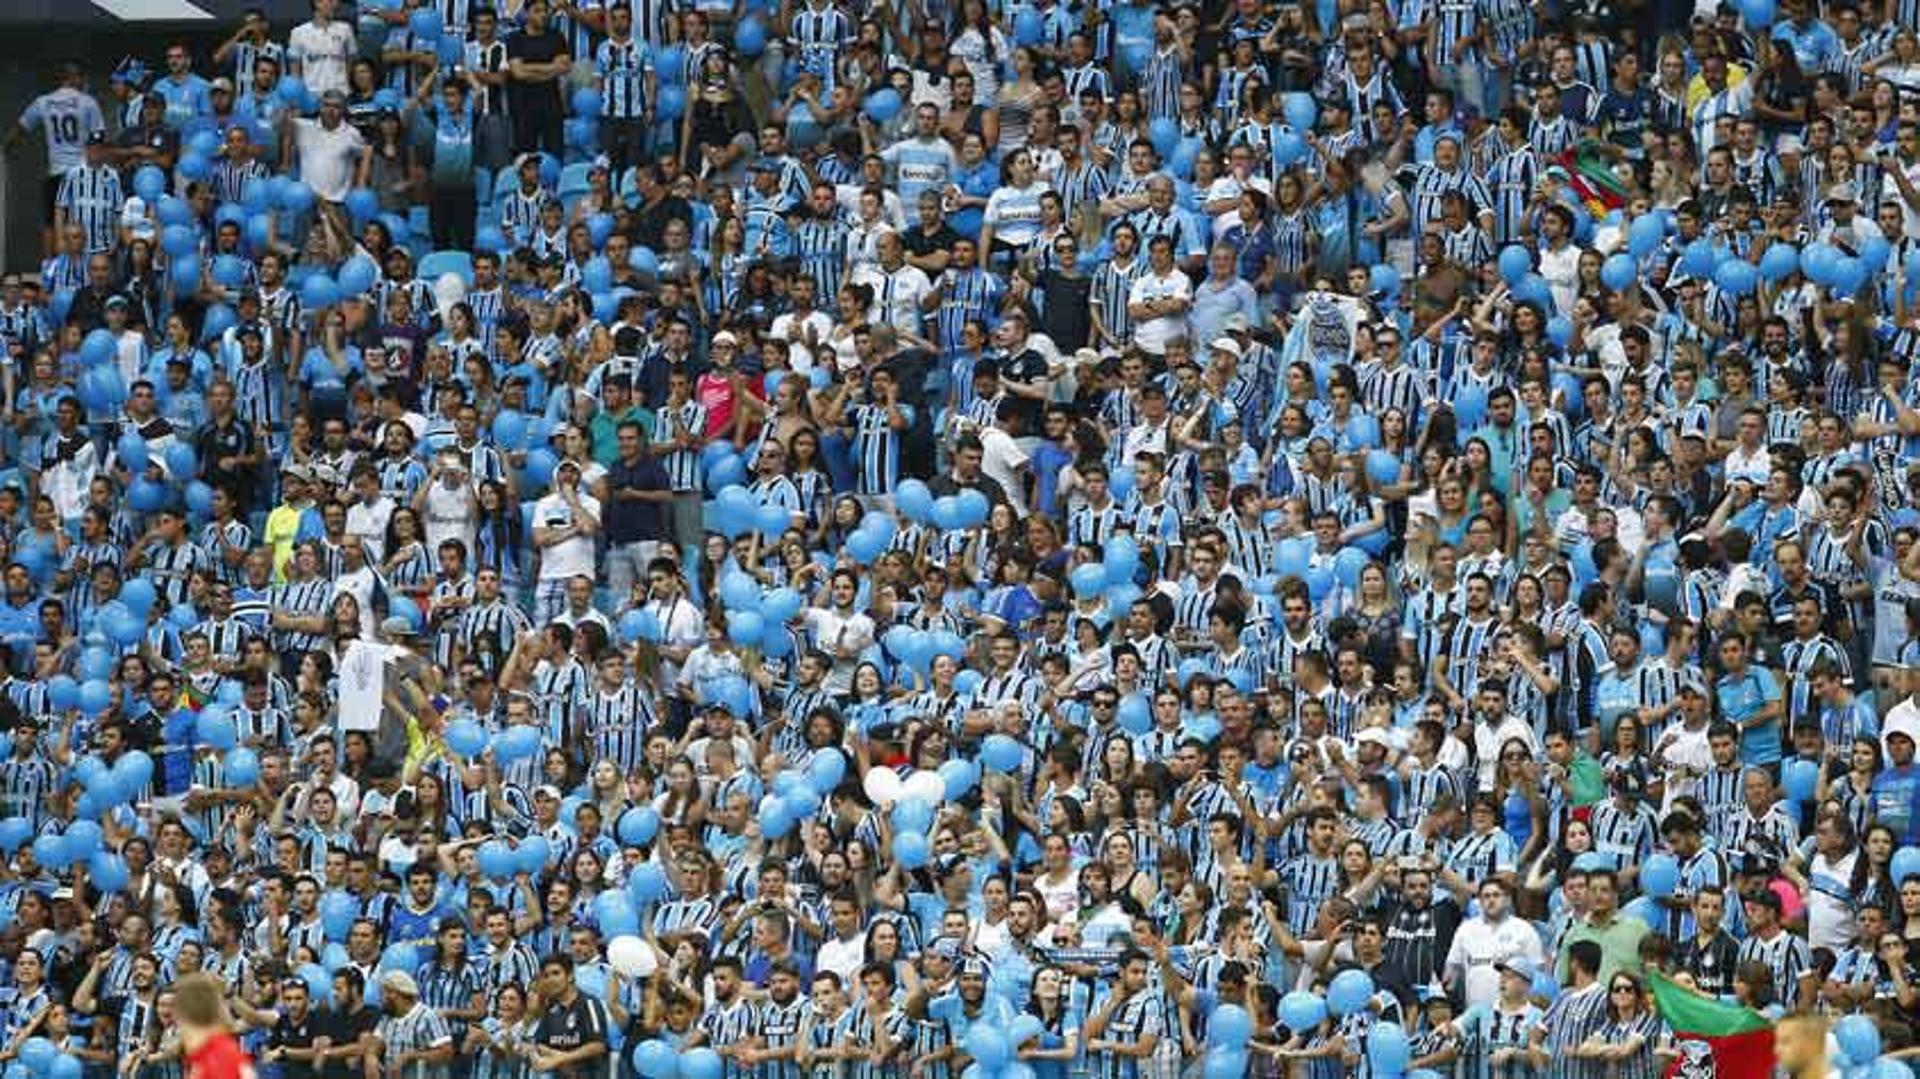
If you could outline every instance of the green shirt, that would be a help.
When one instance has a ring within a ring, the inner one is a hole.
[[[653,416],[649,411],[630,405],[623,413],[610,414],[604,410],[598,411],[588,423],[588,432],[591,442],[593,459],[603,466],[610,466],[618,455],[617,436],[620,425],[630,420],[640,425],[643,444],[650,444],[652,439]]]
[[[1557,980],[1564,985],[1570,980],[1569,963],[1570,946],[1580,941],[1591,940],[1600,946],[1602,955],[1601,968],[1596,977],[1604,984],[1618,971],[1624,970],[1639,976],[1643,968],[1638,953],[1638,944],[1651,930],[1638,918],[1625,916],[1616,912],[1608,925],[1602,928],[1590,920],[1583,920],[1568,929],[1559,948],[1556,966]]]

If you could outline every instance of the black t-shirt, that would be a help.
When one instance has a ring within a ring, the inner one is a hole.
[[[214,486],[224,489],[243,507],[250,507],[257,469],[244,465],[230,469],[222,468],[219,463],[223,458],[246,456],[254,450],[255,434],[235,416],[225,427],[212,421],[201,429],[196,440],[196,453],[203,465],[208,482]]]
[[[581,993],[576,993],[572,1004],[555,1003],[549,1006],[541,1018],[535,1032],[534,1041],[541,1046],[569,1053],[593,1042],[606,1043],[611,1026],[609,1014],[603,1004]],[[549,1073],[552,1079],[586,1079],[597,1072],[605,1072],[604,1060],[591,1060],[572,1067],[564,1067]]]
[[[1092,279],[1087,273],[1070,277],[1050,268],[1039,275],[1037,285],[1044,302],[1039,318],[1039,329],[1048,336],[1063,353],[1071,353],[1087,345],[1091,337],[1090,298]]]
[[[903,245],[910,254],[916,256],[925,256],[937,251],[950,251],[954,243],[962,238],[952,227],[942,220],[934,230],[929,232],[918,224],[904,232]]]
[[[563,36],[550,27],[546,32],[537,34],[523,30],[508,38],[506,45],[509,61],[518,60],[535,63],[550,63],[562,55],[569,55],[567,44]],[[552,106],[559,107],[564,78],[532,83],[509,79],[508,86],[509,98],[515,108]]]
[[[309,1050],[322,1032],[320,1014],[310,1010],[305,1019],[296,1022],[288,1015],[282,1014],[268,1035],[269,1048]],[[315,1072],[311,1064],[304,1060],[283,1057],[279,1062],[279,1070],[284,1079],[313,1079]]]
[[[1460,921],[1460,909],[1451,898],[1443,898],[1418,908],[1398,901],[1391,901],[1382,908],[1381,915],[1386,928],[1385,959],[1402,971],[1412,985],[1425,984],[1438,976]]]
[[[605,521],[608,542],[615,544],[664,540],[669,537],[664,502],[623,500],[618,495],[623,490],[662,492],[671,491],[671,482],[658,458],[650,453],[644,453],[632,466],[617,457],[607,467],[606,481],[610,502],[606,510]]]
[[[320,1016],[316,1033],[327,1037],[333,1050],[357,1044],[361,1035],[372,1033],[378,1025],[379,1016],[376,1010],[364,1006],[351,1013],[332,1008]],[[358,1079],[362,1074],[361,1059],[356,1055],[350,1058],[335,1056],[330,1058],[321,1073],[324,1079]]]
[[[632,227],[629,236],[633,243],[658,251],[664,246],[664,229],[669,222],[677,219],[691,228],[692,216],[690,205],[683,199],[670,195],[653,205],[642,205],[634,211]]]
[[[1004,359],[1000,365],[1001,378],[1005,381],[1027,384],[1039,383],[1047,378],[1049,371],[1046,359],[1034,349],[1026,349]],[[1006,399],[1014,405],[1016,411],[1025,422],[1024,430],[1028,432],[1038,432],[1044,405],[1039,401],[1009,394]]]

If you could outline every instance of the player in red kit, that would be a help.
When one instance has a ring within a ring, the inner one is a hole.
[[[175,1009],[185,1055],[186,1079],[254,1079],[252,1060],[242,1049],[231,1031],[224,1004],[225,986],[219,979],[209,973],[197,972],[181,977],[174,985]]]

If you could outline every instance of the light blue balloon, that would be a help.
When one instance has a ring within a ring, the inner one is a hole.
[[[931,854],[930,842],[926,836],[918,832],[907,831],[896,833],[893,838],[892,851],[895,860],[902,868],[911,870],[920,868],[927,864]]]
[[[1327,998],[1330,1010],[1337,1016],[1346,1016],[1364,1008],[1373,996],[1375,989],[1373,980],[1365,971],[1356,968],[1343,971],[1335,977],[1329,985]]]
[[[1019,743],[1009,736],[1002,734],[994,734],[988,736],[982,743],[980,758],[986,768],[1000,774],[1010,774],[1019,768],[1024,758],[1024,752]]]

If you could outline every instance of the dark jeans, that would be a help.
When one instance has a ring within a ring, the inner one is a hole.
[[[627,169],[651,160],[651,147],[647,145],[648,129],[639,119],[601,119],[600,124],[601,149],[608,157],[611,167],[610,181],[616,193]]]
[[[470,182],[459,186],[435,184],[431,190],[429,216],[434,245],[437,250],[468,250],[472,248],[476,229],[477,200],[474,186]]]
[[[512,114],[514,136],[512,149],[516,154],[542,150],[562,159],[566,150],[563,131],[564,111],[557,98],[548,101],[545,97],[523,98],[515,102]]]
[[[475,123],[475,142],[477,161],[479,165],[491,171],[497,171],[506,166],[512,159],[509,125],[505,116],[498,113],[478,117]]]

